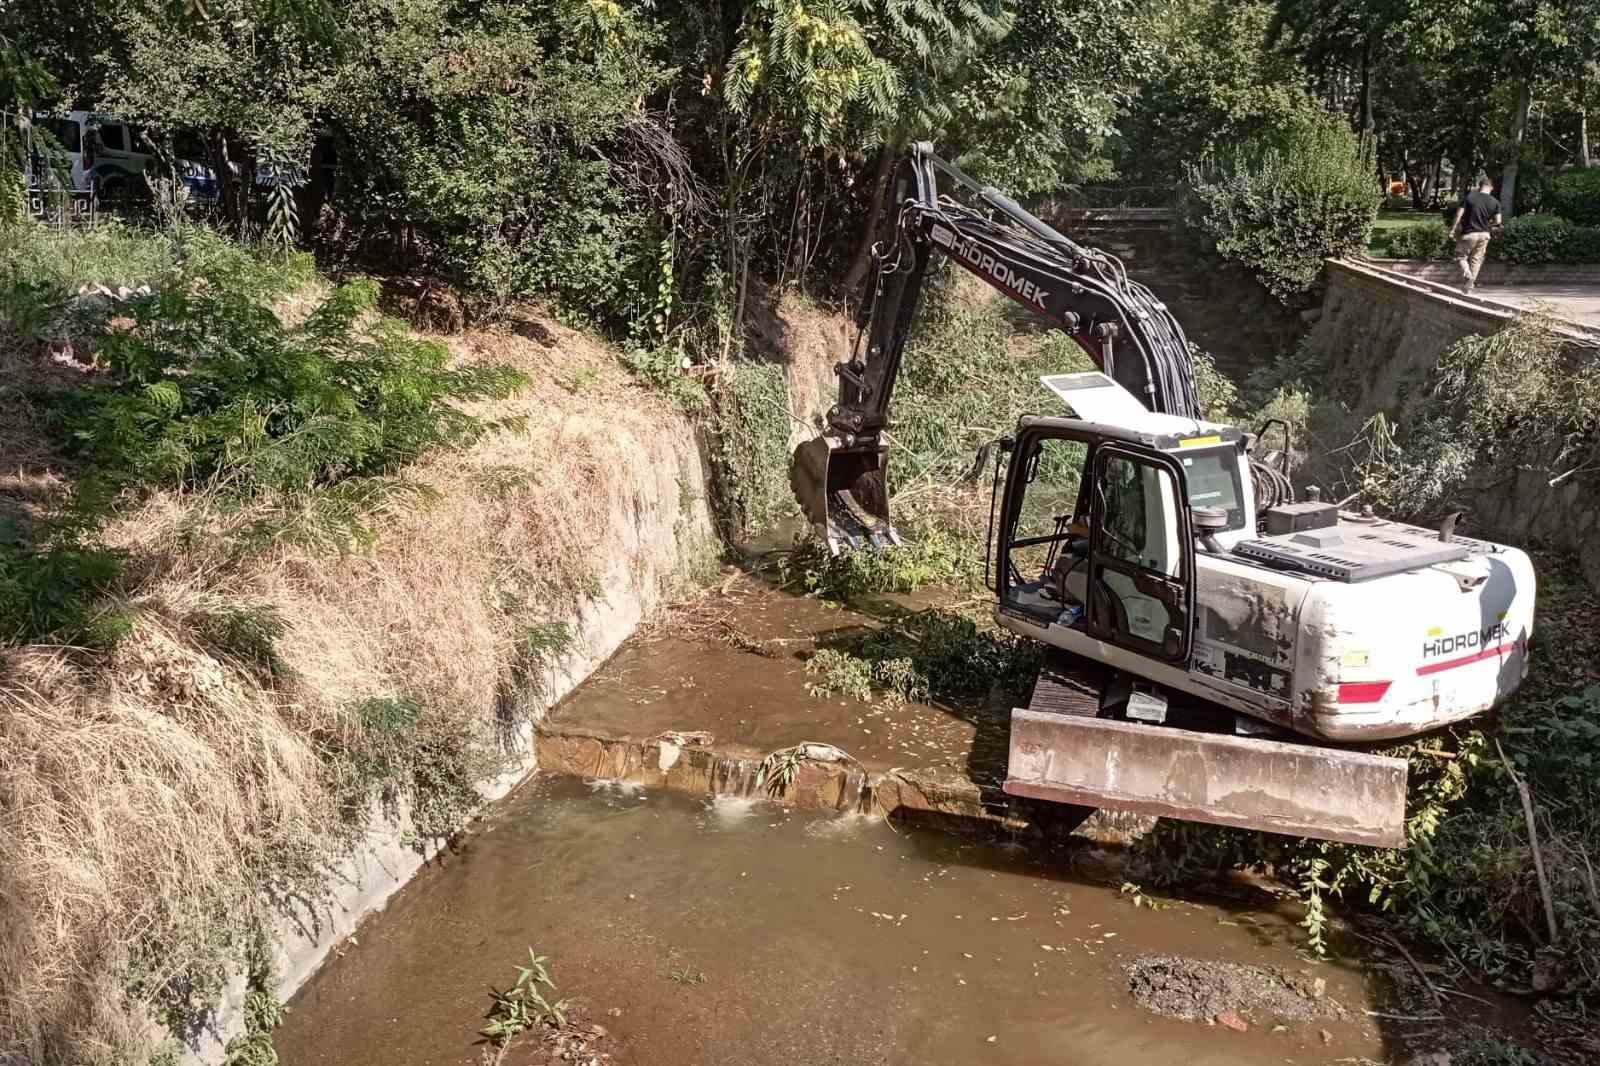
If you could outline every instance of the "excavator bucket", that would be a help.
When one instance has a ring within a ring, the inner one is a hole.
[[[1103,808],[1298,836],[1385,847],[1404,847],[1407,763],[1401,759],[1283,740],[1243,736],[1099,716],[1107,679],[1104,669],[1092,664],[1074,665],[1068,657],[1052,654],[1038,677],[1029,708],[1012,710],[1007,776],[1003,789],[1007,794],[1093,808]]]
[[[832,555],[847,547],[878,546],[901,543],[890,522],[886,476],[888,444],[841,446],[829,437],[818,437],[796,446],[790,466],[790,486],[805,515]]]

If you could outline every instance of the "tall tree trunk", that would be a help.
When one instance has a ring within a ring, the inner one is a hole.
[[[1590,64],[1585,63],[1579,69],[1577,98],[1578,102],[1579,120],[1577,144],[1577,165],[1581,168],[1588,167],[1590,156],[1589,134],[1587,118],[1587,95],[1589,80]]]
[[[1371,42],[1370,37],[1364,40],[1361,61],[1360,118],[1362,135],[1371,136],[1375,130],[1374,106],[1371,73]]]
[[[905,134],[897,129],[882,145],[874,171],[868,209],[860,223],[854,241],[854,251],[842,281],[842,290],[848,294],[858,288],[864,279],[871,263],[871,250],[878,233],[880,216],[894,167],[905,144]]]
[[[1515,214],[1515,193],[1520,161],[1520,154],[1531,105],[1531,78],[1525,75],[1520,80],[1509,129],[1509,155],[1504,165],[1499,199],[1501,203],[1504,216],[1509,219]]]

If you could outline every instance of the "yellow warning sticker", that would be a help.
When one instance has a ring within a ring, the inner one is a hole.
[[[1365,650],[1352,650],[1344,653],[1341,660],[1344,667],[1364,667],[1369,665],[1371,655]]]
[[[1430,638],[1436,638],[1442,636],[1443,632],[1442,628],[1437,626],[1428,628],[1427,635]]]
[[[1179,448],[1185,448],[1212,445],[1221,443],[1221,439],[1220,435],[1209,435],[1207,436],[1179,439]]]

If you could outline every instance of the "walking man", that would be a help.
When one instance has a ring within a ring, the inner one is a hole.
[[[1493,183],[1487,176],[1479,182],[1478,190],[1468,194],[1456,211],[1449,232],[1450,237],[1456,240],[1456,257],[1463,276],[1463,291],[1470,294],[1474,288],[1488,249],[1491,226],[1499,226],[1502,221],[1500,202],[1492,195]]]

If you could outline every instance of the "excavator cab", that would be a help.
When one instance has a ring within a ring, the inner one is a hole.
[[[1042,625],[1064,625],[1131,652],[1180,668],[1189,661],[1194,629],[1194,552],[1186,472],[1180,460],[1131,434],[1120,434],[1069,418],[1025,419],[1014,443],[1000,507],[994,583],[1000,610],[1014,612]]]

